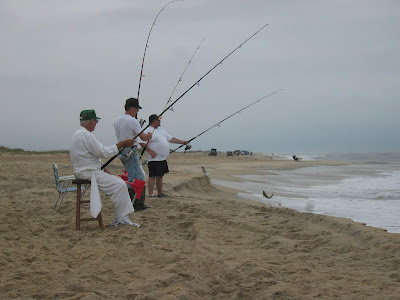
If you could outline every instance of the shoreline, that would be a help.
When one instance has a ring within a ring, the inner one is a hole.
[[[241,182],[252,181],[247,179],[242,179],[236,176],[251,175],[275,175],[274,171],[290,170],[314,166],[338,166],[356,164],[352,162],[326,161],[311,160],[309,161],[296,161],[279,159],[259,153],[253,154],[253,157],[247,156],[228,157],[222,153],[218,157],[218,166],[216,167],[214,163],[214,157],[209,157],[206,152],[202,154],[190,153],[178,153],[168,158],[168,163],[173,167],[178,166],[182,163],[178,160],[182,157],[177,155],[187,156],[186,159],[196,161],[194,162],[185,162],[185,167],[180,169],[191,172],[184,173],[180,179],[184,180],[194,174],[203,175],[201,166],[205,167],[205,169],[210,179],[233,182]],[[249,201],[259,203],[258,201],[247,199],[234,195],[241,192],[246,193],[244,190],[227,187],[222,185],[215,184],[219,189],[232,194],[230,195],[247,202]],[[166,174],[166,181],[170,175]],[[196,162],[200,159],[200,164]]]
[[[392,169],[396,174],[397,167],[396,163],[384,168],[375,165],[368,166],[372,163],[354,162],[343,164],[329,164],[324,166],[308,164],[303,170],[281,170],[274,173],[266,172],[261,175],[252,175],[238,176],[244,179],[244,182],[233,183],[228,179],[221,181],[213,181],[213,183],[232,187],[237,184],[237,189],[244,192],[239,192],[237,196],[277,207],[280,206],[293,209],[300,212],[311,213],[350,219],[355,222],[365,223],[369,226],[378,228],[396,234],[400,234],[398,219],[399,208],[396,193],[390,198],[381,200],[383,196],[373,196],[377,195],[385,195],[386,189],[393,189],[398,179],[397,175],[391,176]],[[274,189],[275,198],[270,200],[262,197],[261,190],[266,190],[270,194]]]
[[[202,171],[202,165],[212,178],[227,178],[232,174],[254,174],[261,165],[270,167],[271,171],[313,164],[344,164],[340,162],[313,162],[277,161],[254,157],[210,157],[200,154],[173,153],[168,160],[171,172],[165,176],[165,191],[171,197],[145,199],[151,209],[131,214],[131,220],[143,226],[139,229],[126,225],[101,231],[95,221],[82,224],[81,231],[75,231],[75,194],[68,193],[58,213],[52,208],[57,195],[51,163],[58,163],[60,176],[73,174],[68,154],[19,156],[17,155],[0,155],[1,187],[0,203],[1,219],[1,259],[0,296],[4,299],[191,299],[308,299],[312,298],[327,299],[338,298],[367,299],[399,299],[400,281],[400,236],[345,219],[299,212],[285,208],[272,207],[236,196],[235,190],[212,185]],[[106,226],[113,219],[113,210],[110,198],[101,193],[103,205],[102,215]],[[117,159],[109,166],[112,174],[122,174],[122,164]]]

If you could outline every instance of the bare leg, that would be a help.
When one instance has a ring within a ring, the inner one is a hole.
[[[155,182],[157,177],[149,177],[148,180],[148,188],[149,196],[152,196],[153,195],[154,187]]]
[[[157,176],[156,179],[156,184],[158,195],[161,195],[162,193],[163,180],[163,176]]]

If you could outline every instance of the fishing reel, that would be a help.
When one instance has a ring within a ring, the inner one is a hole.
[[[190,150],[191,149],[191,145],[189,144],[187,144],[184,151]]]
[[[129,158],[130,158],[137,154],[137,148],[138,147],[135,146],[131,147],[131,151],[125,155]]]

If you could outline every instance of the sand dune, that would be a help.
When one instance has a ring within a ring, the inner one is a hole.
[[[257,155],[253,157],[209,157],[201,153],[175,153],[169,158],[170,172],[165,178],[165,190],[171,197],[146,199],[151,209],[131,214],[131,219],[143,226],[139,229],[126,225],[101,231],[96,223],[83,223],[80,231],[75,231],[75,194],[68,194],[58,213],[52,208],[57,195],[51,163],[57,162],[61,175],[71,175],[72,171],[68,155],[12,155],[3,153],[0,157],[1,258],[0,299],[7,299],[400,299],[400,236],[344,219],[297,212],[289,209],[271,207],[234,197],[234,190],[212,185],[201,169],[203,165],[211,178],[238,181],[232,174],[256,174],[261,167],[272,171],[314,164],[338,164],[334,162],[308,162],[280,161]],[[109,225],[113,217],[110,199],[102,194],[104,222]],[[122,164],[116,160],[109,166],[113,174],[121,174]]]

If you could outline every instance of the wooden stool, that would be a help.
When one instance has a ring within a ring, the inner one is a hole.
[[[76,229],[80,231],[80,222],[83,221],[95,221],[97,220],[101,229],[104,230],[104,226],[101,214],[101,211],[99,214],[96,218],[81,218],[80,216],[80,212],[81,204],[84,203],[90,203],[90,200],[82,200],[82,196],[81,185],[84,184],[89,184],[90,186],[91,180],[86,180],[76,179],[72,181],[72,184],[76,184],[77,186],[77,192],[76,213]]]

